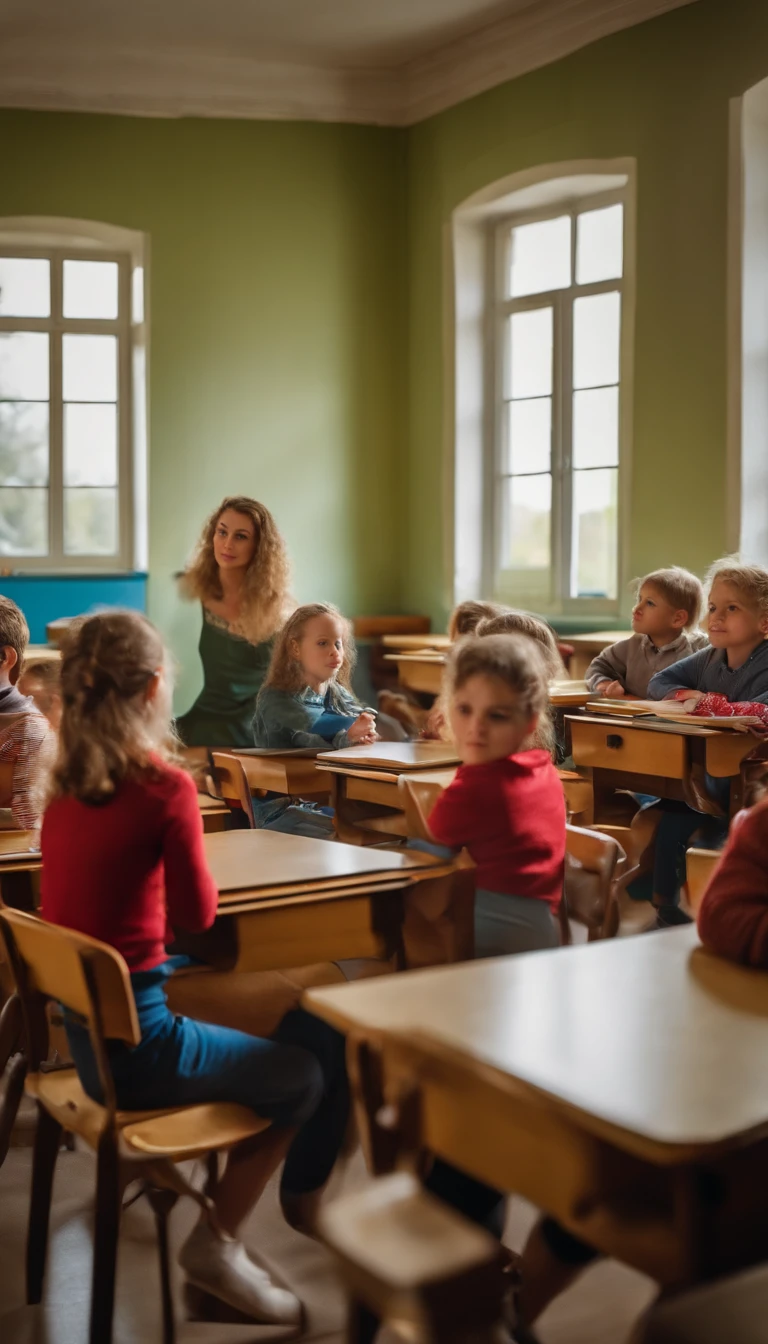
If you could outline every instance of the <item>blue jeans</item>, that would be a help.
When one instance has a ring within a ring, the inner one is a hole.
[[[697,830],[702,829],[702,847],[716,849],[722,846],[727,835],[730,798],[730,780],[707,776],[707,790],[727,814],[723,819],[697,812],[684,803],[673,800],[660,800],[659,806],[663,813],[656,834],[653,881],[654,894],[665,905],[676,906],[679,901],[680,890],[685,876],[685,855],[691,839]]]
[[[119,1109],[148,1110],[215,1102],[243,1104],[281,1128],[299,1127],[287,1156],[282,1177],[282,1189],[295,1194],[310,1192],[324,1185],[335,1163],[346,1129],[349,1104],[343,1037],[319,1019],[298,1009],[286,1014],[272,1039],[261,1039],[236,1030],[174,1015],[167,1006],[164,983],[179,963],[173,959],[149,970],[130,975],[142,1037],[136,1048],[114,1039],[106,1043]],[[103,1101],[96,1064],[87,1030],[67,1014],[67,1034],[73,1059],[85,1092],[96,1101]]]

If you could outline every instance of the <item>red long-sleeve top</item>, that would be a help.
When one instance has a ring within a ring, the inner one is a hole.
[[[186,772],[159,762],[140,779],[125,781],[104,805],[89,805],[71,797],[58,798],[47,807],[42,824],[42,917],[110,944],[123,955],[131,972],[149,969],[164,961],[167,926],[197,932],[209,927],[216,916],[218,893],[206,861],[201,817],[194,783]]]
[[[725,957],[751,966],[768,968],[768,797],[749,811],[741,815],[732,829],[727,845],[706,890],[698,915],[698,930],[703,943],[713,951]]]

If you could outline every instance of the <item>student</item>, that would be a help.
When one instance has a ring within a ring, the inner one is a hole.
[[[483,957],[557,946],[560,941],[557,917],[563,890],[565,843],[565,808],[562,786],[549,754],[531,744],[547,704],[548,680],[543,658],[534,642],[517,634],[466,638],[454,650],[446,670],[450,725],[462,765],[427,819],[432,841],[453,848],[467,848],[476,865],[475,936],[476,956]]]
[[[62,710],[60,687],[60,663],[58,658],[48,657],[47,658],[25,659],[18,683],[19,692],[33,701],[36,707],[48,720],[55,732],[59,729]]]
[[[491,619],[501,614],[506,608],[492,601],[466,600],[455,607],[449,619],[448,632],[449,639],[453,642],[462,637],[474,633],[480,621],[486,619]]]
[[[608,647],[590,663],[585,677],[589,691],[612,698],[628,697],[645,700],[651,677],[707,645],[707,636],[695,629],[702,613],[703,591],[700,581],[687,570],[673,566],[652,572],[640,581],[632,618],[633,635]]]
[[[203,1215],[181,1249],[179,1260],[189,1282],[261,1322],[299,1325],[302,1307],[293,1294],[277,1287],[249,1258],[236,1233],[284,1156],[281,1197],[285,1211],[312,1208],[334,1165],[347,1122],[348,1098],[341,1037],[300,1010],[287,1014],[270,1040],[174,1015],[166,1004],[165,982],[182,959],[166,959],[166,923],[197,932],[211,926],[217,911],[217,890],[207,867],[195,787],[189,775],[174,765],[168,743],[170,728],[170,691],[165,650],[157,632],[140,613],[112,611],[82,620],[68,638],[62,663],[63,712],[58,754],[51,776],[42,831],[42,917],[108,943],[123,955],[130,971],[142,1040],[136,1048],[111,1041],[108,1052],[120,1109],[147,1110],[209,1102],[242,1103],[273,1122],[267,1132],[233,1149],[214,1197],[218,1229]],[[71,1052],[86,1093],[100,1101],[98,1076],[87,1032],[74,1021],[66,1023]]]
[[[768,969],[768,796],[764,796],[752,809],[738,814],[733,823],[727,845],[706,889],[698,914],[698,930],[704,945],[719,955],[749,966]]]
[[[257,699],[253,728],[256,745],[263,748],[280,749],[317,747],[324,750],[373,742],[377,737],[375,715],[358,704],[351,689],[351,673],[354,665],[355,651],[350,624],[335,607],[325,602],[299,607],[284,625],[277,639],[264,685]]]
[[[535,641],[541,648],[549,681],[567,680],[567,673],[560,654],[556,638],[550,626],[542,619],[526,611],[513,609],[507,609],[494,617],[481,619],[475,633],[481,637],[497,634],[519,634]]]
[[[710,646],[656,674],[649,684],[650,699],[676,699],[695,715],[703,717],[715,714],[739,713],[754,714],[768,722],[768,572],[757,566],[742,565],[736,559],[717,561],[710,572],[707,623]],[[659,927],[690,921],[678,906],[685,851],[694,832],[704,826],[706,842],[715,846],[725,837],[726,823],[707,817],[682,803],[662,800],[663,815],[657,832],[653,900],[659,912]],[[707,778],[708,790],[725,815],[729,804],[728,781]]]
[[[29,630],[23,614],[13,600],[0,596],[0,763],[14,766],[10,794],[10,819],[14,828],[33,829],[39,822],[39,806],[36,787],[38,773],[54,749],[54,734],[48,721],[38,710],[33,700],[22,694],[17,685],[25,651],[29,641]]]

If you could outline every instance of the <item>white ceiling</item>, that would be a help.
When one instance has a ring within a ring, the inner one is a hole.
[[[407,124],[562,55],[600,37],[696,0],[0,0],[0,105],[165,115],[242,116]]]

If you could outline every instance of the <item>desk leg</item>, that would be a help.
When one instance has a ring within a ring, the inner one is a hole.
[[[411,969],[470,960],[474,955],[474,907],[475,873],[473,868],[456,868],[444,877],[420,881],[404,892],[405,914],[403,932],[406,967]]]

